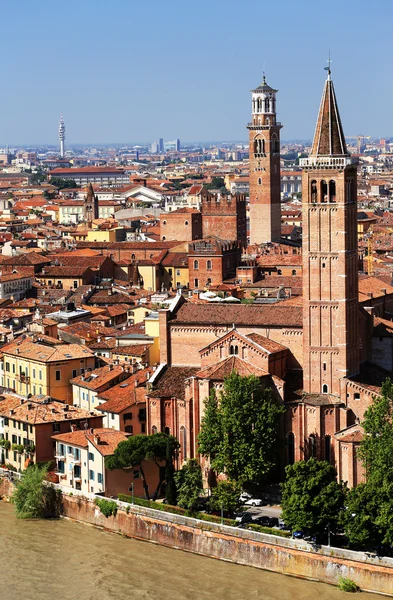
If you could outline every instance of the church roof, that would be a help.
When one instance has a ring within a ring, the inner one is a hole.
[[[321,156],[348,156],[345,139],[342,126],[337,104],[333,83],[330,77],[330,71],[328,71],[328,77],[325,84],[322,97],[312,148],[310,155],[312,157]]]
[[[234,371],[242,376],[256,375],[257,377],[268,376],[268,372],[236,356],[231,356],[220,361],[201,370],[195,374],[195,377],[206,379],[210,379],[222,381]]]

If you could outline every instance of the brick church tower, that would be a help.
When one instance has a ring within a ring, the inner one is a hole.
[[[311,152],[309,157],[300,161],[303,168],[302,184],[303,194],[303,304],[304,391],[308,393],[329,393],[340,396],[340,378],[357,374],[359,367],[358,303],[357,184],[357,164],[348,154],[329,68],[323,93]]]
[[[275,241],[279,241],[281,236],[280,181],[280,134],[281,124],[276,121],[276,90],[268,86],[264,77],[261,85],[252,91],[252,122],[248,124],[249,136],[250,226],[250,244],[257,244]]]

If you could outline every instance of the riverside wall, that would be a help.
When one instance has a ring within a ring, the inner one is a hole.
[[[337,585],[340,576],[350,578],[363,590],[393,596],[393,559],[376,557],[372,555],[334,548],[324,547],[316,549],[303,540],[294,540],[207,522],[124,503],[119,503],[119,509],[116,516],[105,517],[91,499],[75,496],[64,496],[64,513],[66,517],[130,537],[218,559],[263,569],[297,577]]]

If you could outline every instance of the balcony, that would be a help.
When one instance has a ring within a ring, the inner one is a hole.
[[[25,374],[21,373],[23,374],[16,375],[15,379],[21,383],[29,384],[30,382],[30,377]]]
[[[60,453],[55,453],[55,459],[58,461],[65,461],[65,455]]]

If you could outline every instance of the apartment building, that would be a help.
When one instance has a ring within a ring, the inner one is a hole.
[[[102,418],[99,413],[92,413],[54,400],[47,396],[34,396],[26,401],[14,395],[0,396],[0,436],[9,443],[2,447],[4,462],[9,463],[19,471],[24,470],[31,462],[40,463],[52,463],[54,459],[54,444],[52,438],[53,433],[68,433],[73,429],[76,430],[102,426]]]
[[[72,405],[72,387],[70,380],[90,369],[94,370],[96,361],[95,357],[91,350],[78,344],[58,344],[51,345],[37,341],[35,337],[13,341],[2,348],[3,356],[1,363],[1,386],[14,390],[22,396],[35,395],[49,396]]]
[[[17,301],[25,297],[27,290],[31,289],[32,285],[32,278],[30,275],[19,273],[15,270],[15,272],[0,274],[0,300],[6,299],[10,299]]]
[[[88,371],[71,380],[72,389],[73,405],[89,411],[98,407],[97,396],[98,395],[126,379],[130,374],[123,366],[110,364],[103,367],[98,368],[93,371]]]

